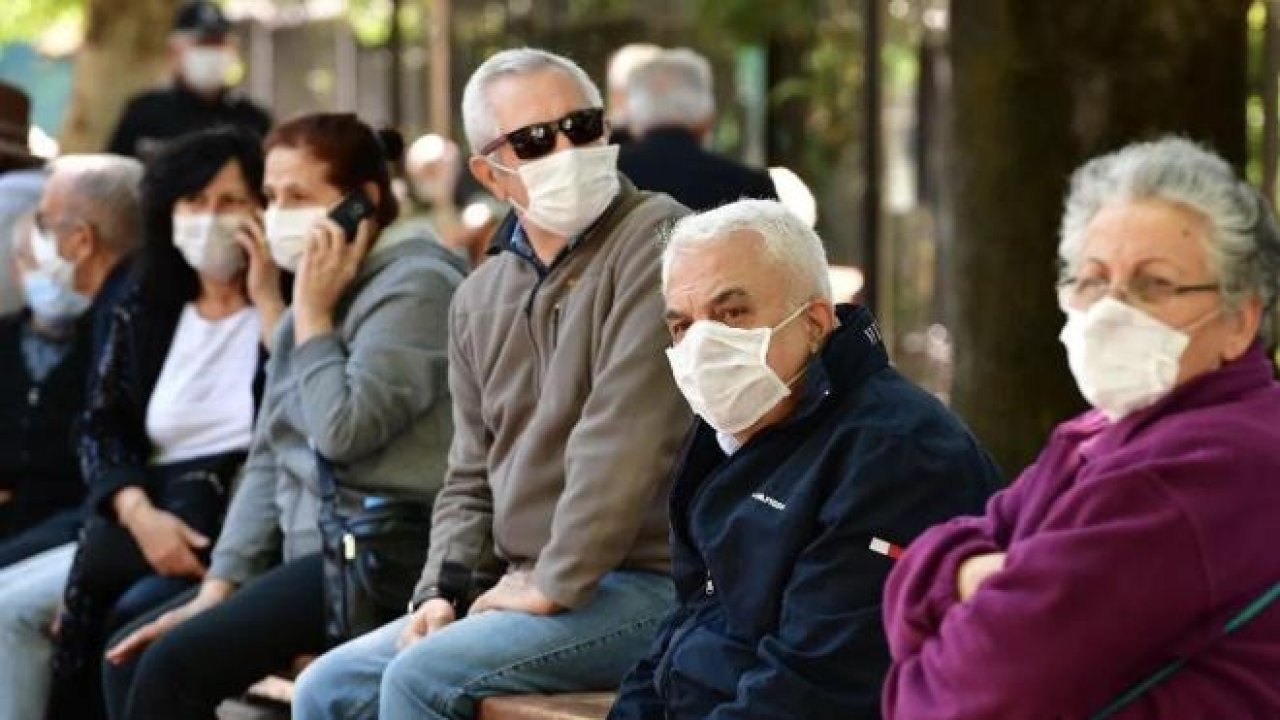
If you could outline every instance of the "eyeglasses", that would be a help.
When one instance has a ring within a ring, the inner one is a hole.
[[[1105,277],[1068,277],[1058,283],[1059,302],[1062,306],[1080,310],[1087,309],[1106,296],[1116,294],[1122,299],[1132,298],[1139,306],[1152,307],[1159,305],[1173,298],[1187,294],[1205,292],[1219,292],[1223,287],[1218,283],[1179,285],[1165,279],[1140,273],[1122,285],[1113,286]]]
[[[486,155],[494,151],[506,143],[510,144],[516,156],[522,160],[534,160],[548,155],[555,148],[557,131],[564,134],[574,146],[579,146],[599,140],[605,134],[604,110],[600,108],[590,108],[572,112],[555,121],[531,124],[501,135],[481,148],[479,154]]]

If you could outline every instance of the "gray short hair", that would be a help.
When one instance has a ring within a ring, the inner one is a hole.
[[[662,258],[662,288],[666,293],[675,256],[726,240],[731,233],[747,231],[757,234],[761,239],[759,250],[787,276],[788,298],[793,304],[817,298],[831,301],[833,297],[825,248],[817,233],[779,202],[770,200],[743,199],[706,212],[686,216],[677,222],[667,235]]]
[[[603,107],[603,100],[600,90],[581,67],[568,58],[542,50],[527,47],[502,51],[490,57],[473,72],[464,89],[462,103],[464,129],[471,151],[475,153],[502,133],[517,128],[498,128],[488,89],[495,80],[505,77],[527,75],[542,71],[552,70],[564,73],[577,85],[586,103],[592,107]]]
[[[1231,166],[1218,155],[1186,139],[1171,137],[1151,142],[1136,143],[1086,163],[1073,175],[1061,227],[1059,254],[1066,275],[1074,274],[1078,269],[1086,227],[1103,207],[1114,202],[1154,199],[1180,204],[1204,216],[1211,229],[1208,251],[1211,266],[1223,288],[1223,299],[1228,308],[1237,308],[1249,295],[1257,295],[1271,312],[1280,289],[1280,235],[1274,214],[1258,191],[1239,178]]]
[[[630,76],[634,69],[638,66],[660,54],[664,49],[659,45],[648,43],[631,43],[617,49],[610,57],[607,70],[607,82],[610,90],[625,90]]]
[[[79,154],[59,157],[51,163],[51,177],[64,177],[66,182],[65,213],[69,219],[87,223],[93,227],[106,249],[119,255],[127,254],[138,246],[140,231],[140,184],[143,174],[143,166],[137,159],[108,154]]]
[[[715,111],[712,67],[707,59],[692,50],[682,48],[665,51],[634,69],[628,80],[628,116],[631,127],[640,132],[662,126],[692,127],[711,118]]]

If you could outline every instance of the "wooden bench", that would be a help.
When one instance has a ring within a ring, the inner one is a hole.
[[[482,701],[478,720],[604,720],[615,698],[614,693],[581,693],[576,694],[507,696],[490,698]]]
[[[485,699],[481,704],[478,720],[604,720],[615,697],[613,693],[579,693],[574,694],[504,696]],[[226,700],[217,710],[218,720],[288,720],[294,685],[293,680],[272,676],[254,685],[243,699]]]

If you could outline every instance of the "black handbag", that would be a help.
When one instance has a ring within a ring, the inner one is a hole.
[[[351,516],[343,516],[338,505],[338,483],[332,462],[317,454],[317,478],[322,500],[319,522],[323,549],[324,571],[325,628],[328,645],[332,647],[364,634],[404,615],[427,556],[430,538],[432,502],[376,498],[376,503]]]

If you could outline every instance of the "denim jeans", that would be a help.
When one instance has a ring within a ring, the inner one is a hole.
[[[0,571],[0,720],[30,720],[44,717],[52,679],[51,662],[54,646],[49,630],[58,608],[73,561],[77,545],[71,543],[43,552]]]
[[[674,605],[674,587],[668,576],[644,572],[618,571],[604,576],[593,599],[583,607],[551,616],[536,616],[518,612],[492,611],[459,620],[397,654],[396,641],[409,619],[403,618],[327,653],[305,671],[295,687],[294,720],[460,720],[475,717],[480,699],[501,694],[546,693],[615,689],[631,666],[647,651],[658,625]]]

